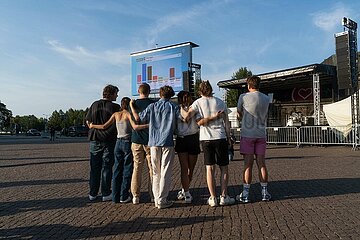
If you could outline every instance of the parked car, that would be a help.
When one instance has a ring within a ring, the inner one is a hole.
[[[88,129],[89,131],[88,127],[84,126],[71,126],[70,128],[69,126],[68,132],[68,136],[74,137],[87,136],[88,136]]]
[[[36,129],[29,129],[26,133],[27,136],[41,136],[41,132]]]

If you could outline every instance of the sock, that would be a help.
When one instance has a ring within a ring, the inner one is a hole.
[[[267,185],[268,185],[266,181],[266,183],[262,183],[261,181],[260,185],[261,183],[262,193],[263,195],[268,193],[267,189]]]
[[[190,194],[191,196],[190,191],[185,191],[184,194],[185,192],[185,196],[190,196]]]
[[[250,184],[243,184],[243,195],[246,196],[249,194],[250,186]]]

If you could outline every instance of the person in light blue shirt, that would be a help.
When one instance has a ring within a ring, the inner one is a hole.
[[[139,118],[141,122],[145,122],[149,123],[149,139],[148,146],[150,146],[152,170],[153,172],[153,190],[155,205],[159,209],[171,207],[173,203],[167,199],[170,189],[172,173],[172,165],[174,160],[175,154],[173,137],[176,127],[176,123],[179,116],[179,111],[175,104],[169,100],[175,95],[175,94],[171,86],[164,86],[160,88],[160,100],[151,104],[137,116],[137,112],[133,112],[135,119]]]

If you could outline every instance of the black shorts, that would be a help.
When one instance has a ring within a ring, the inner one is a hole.
[[[226,166],[229,164],[228,149],[228,141],[225,139],[219,139],[217,140],[201,141],[204,154],[204,165],[214,165],[216,164],[220,166]]]
[[[197,133],[195,134],[182,137],[177,137],[176,140],[175,151],[178,153],[187,153],[191,155],[198,155],[200,152],[200,148],[199,133]]]

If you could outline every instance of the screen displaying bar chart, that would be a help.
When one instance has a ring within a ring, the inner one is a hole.
[[[132,68],[132,95],[134,96],[138,95],[137,89],[141,83],[148,83],[151,88],[151,93],[158,93],[160,88],[165,85],[171,86],[176,93],[184,89],[183,71],[188,71],[191,60],[191,47],[188,43],[188,45],[173,46],[169,48],[163,48],[159,50],[155,49],[136,54],[131,54]]]

